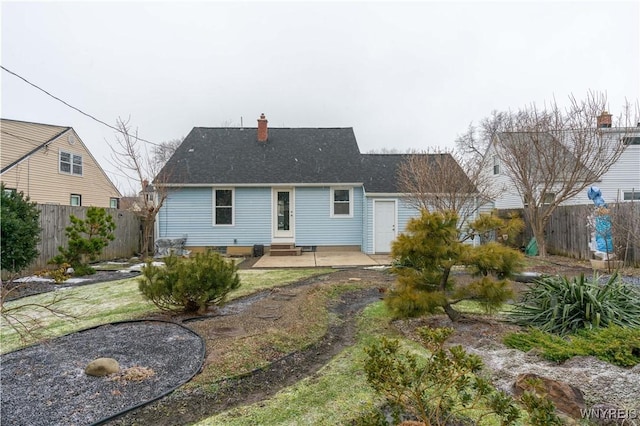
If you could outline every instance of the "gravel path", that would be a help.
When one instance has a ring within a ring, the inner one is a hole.
[[[159,397],[188,381],[201,367],[204,355],[204,343],[200,337],[188,329],[177,324],[158,321],[142,321],[110,324],[72,334],[44,343],[3,355],[1,359],[1,421],[3,426],[14,425],[44,426],[57,425],[87,425],[99,422],[118,413]],[[92,377],[85,374],[84,369],[89,362],[99,357],[109,357],[118,360],[122,372],[135,366],[153,370],[153,375],[142,380],[116,380],[112,377]]]

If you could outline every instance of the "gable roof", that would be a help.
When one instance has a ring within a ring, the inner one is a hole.
[[[116,196],[121,197],[120,192],[94,157],[88,148],[77,134],[72,127],[15,120],[0,118],[0,146],[1,169],[0,173],[5,174],[25,160],[42,149],[46,150],[51,143],[58,143],[65,134],[69,143],[77,143],[84,155],[88,156],[96,167],[91,169],[98,172]]]
[[[460,171],[461,179],[468,187],[472,185],[454,158],[449,154],[361,154],[352,128],[269,128],[267,142],[257,141],[257,128],[212,128],[196,127],[187,136],[160,172],[154,183],[161,185],[181,186],[186,185],[202,186],[217,185],[253,185],[268,186],[276,184],[362,184],[367,192],[394,194],[403,192],[396,181],[400,165],[410,156],[423,156],[439,167],[451,167]]]
[[[296,183],[319,184],[361,183],[362,179],[358,165],[361,156],[352,128],[269,128],[269,136],[266,142],[256,141],[257,128],[210,128],[196,127],[188,135],[158,175],[167,177],[162,182],[169,184],[281,184]]]
[[[63,134],[71,129],[71,127],[58,126],[13,120],[5,119],[0,119],[0,128],[2,144],[1,167],[0,173],[4,173],[12,168]]]

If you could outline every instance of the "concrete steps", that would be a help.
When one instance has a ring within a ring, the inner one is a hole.
[[[299,247],[295,247],[295,244],[271,244],[269,254],[271,256],[300,256],[303,249]]]

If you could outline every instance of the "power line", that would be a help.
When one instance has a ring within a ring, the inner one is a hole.
[[[1,65],[0,64],[0,68],[9,73],[22,80],[33,87],[43,92],[54,99],[73,109],[97,122],[106,126],[124,135],[128,135],[128,133],[101,120],[97,118],[92,115],[85,112],[61,99],[23,77]],[[161,145],[144,139],[136,136],[133,136],[138,140],[156,146],[161,146]]]

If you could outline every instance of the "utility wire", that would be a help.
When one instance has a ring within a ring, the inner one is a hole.
[[[122,134],[127,136],[131,136],[126,132],[103,121],[71,105],[65,101],[59,98],[21,76],[1,65],[0,64],[0,68],[9,73],[22,80],[28,84],[41,91],[56,100],[71,108],[95,121],[108,127]],[[162,145],[141,138],[136,136],[133,136],[138,140],[156,146],[160,146]]]

